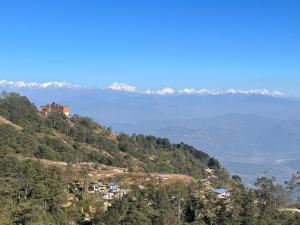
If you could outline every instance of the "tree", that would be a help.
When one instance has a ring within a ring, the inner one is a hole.
[[[218,160],[212,157],[211,157],[208,162],[208,167],[212,169],[221,169],[221,166]]]
[[[256,191],[259,201],[259,206],[262,212],[268,207],[271,206],[275,206],[274,196],[273,195],[275,190],[275,186],[272,180],[265,177],[260,177],[262,178],[258,178],[254,185],[255,185],[256,189]]]
[[[241,215],[240,213],[241,219],[241,225],[257,225],[258,209],[255,203],[256,200],[255,195],[251,190],[248,190],[243,193],[241,205]]]

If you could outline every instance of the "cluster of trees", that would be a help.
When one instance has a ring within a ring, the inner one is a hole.
[[[192,184],[187,186],[179,183],[167,186],[149,186],[144,191],[134,187],[131,193],[122,199],[115,202],[108,210],[103,212],[100,206],[93,220],[93,224],[102,225],[120,225],[139,224],[154,225],[158,224],[163,225],[261,225],[295,225],[299,224],[300,214],[295,214],[278,210],[278,207],[283,206],[282,202],[278,196],[278,188],[271,179],[263,177],[258,179],[255,185],[255,190],[248,189],[240,186],[237,181],[232,188],[230,198],[216,198],[204,195],[199,195],[195,194],[201,187],[201,183]]]
[[[30,160],[19,160],[14,157],[8,156],[0,157],[0,203],[1,207],[0,214],[0,225],[10,225],[15,224],[22,225],[33,224],[31,225],[43,224],[47,225],[62,224],[61,221],[66,221],[67,217],[61,206],[64,202],[66,197],[66,182],[63,175],[59,170],[52,167],[45,168],[36,161]]]
[[[177,183],[166,185],[150,185],[141,190],[138,186],[132,186],[129,194],[119,200],[115,200],[109,208],[105,210],[101,201],[95,203],[95,199],[84,198],[75,205],[69,208],[62,208],[66,200],[66,193],[67,182],[65,174],[61,171],[53,167],[45,167],[32,160],[18,160],[14,157],[6,156],[0,159],[0,202],[1,206],[0,215],[0,224],[7,225],[17,224],[22,225],[66,225],[71,223],[81,225],[89,224],[100,225],[138,225],[142,224],[155,225],[231,225],[299,225],[300,214],[294,214],[287,212],[282,212],[277,209],[284,203],[278,194],[279,189],[273,181],[264,177],[257,180],[255,190],[251,190],[242,186],[238,178],[231,181],[231,198],[220,199],[199,193],[202,189],[201,181],[189,184]],[[91,204],[97,212],[94,212],[89,222],[85,221],[86,216],[85,212],[89,212]]]

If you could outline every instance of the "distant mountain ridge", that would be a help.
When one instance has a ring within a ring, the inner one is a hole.
[[[174,142],[182,141],[194,145],[200,149],[205,149],[210,154],[221,159],[222,163],[233,173],[241,175],[249,183],[253,183],[253,179],[261,175],[270,170],[269,174],[278,176],[282,181],[287,174],[291,174],[297,170],[296,163],[299,159],[300,133],[298,124],[300,120],[300,101],[296,98],[290,98],[283,96],[277,96],[235,93],[218,95],[186,94],[168,94],[164,95],[154,94],[145,94],[137,92],[131,92],[120,90],[93,88],[75,88],[55,87],[51,86],[47,88],[2,88],[2,90],[14,90],[26,96],[38,106],[54,101],[70,106],[71,114],[78,114],[92,117],[99,122],[120,132],[151,134],[170,138]]]
[[[0,87],[7,88],[52,88],[50,87],[59,88],[78,88],[82,86],[74,84],[73,84],[66,82],[60,82],[56,81],[50,82],[41,83],[35,82],[31,82],[19,81],[13,82],[15,81],[0,80]]]
[[[184,88],[180,90],[176,90],[171,87],[167,86],[161,89],[155,90],[148,89],[146,90],[141,90],[138,88],[125,83],[114,82],[107,88],[102,88],[102,90],[107,90],[107,89],[120,92],[137,93],[141,94],[154,95],[218,95],[231,94],[254,95],[277,96],[283,96],[284,94],[276,90],[272,91],[265,89],[242,90],[236,89],[230,89],[223,91],[208,89],[204,88],[200,89],[190,88]],[[0,87],[5,88],[11,88],[24,89],[28,88],[32,89],[37,88],[74,88],[97,89],[97,87],[90,87],[71,83],[67,82],[55,81],[42,83],[34,82],[16,81],[0,80]]]

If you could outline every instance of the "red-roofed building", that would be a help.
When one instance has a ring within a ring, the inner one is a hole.
[[[46,116],[47,114],[48,113],[52,111],[55,111],[63,113],[67,116],[70,116],[70,111],[69,106],[63,106],[54,102],[53,103],[41,106],[40,107],[39,109],[41,113],[45,114]]]

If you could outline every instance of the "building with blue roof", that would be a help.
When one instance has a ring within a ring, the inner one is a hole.
[[[228,192],[230,191],[224,188],[216,188],[218,189],[214,189],[213,192],[219,194],[223,194]]]
[[[118,190],[118,185],[112,182],[109,182],[108,185],[109,192],[114,192]]]
[[[217,188],[213,190],[209,193],[219,198],[226,198],[230,196],[230,191],[228,189],[224,188]]]

